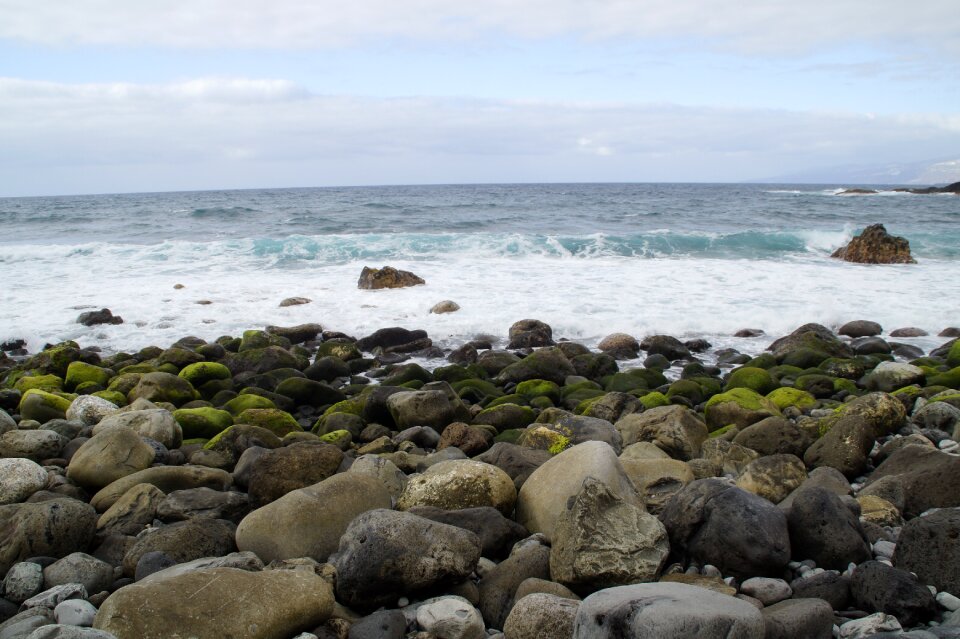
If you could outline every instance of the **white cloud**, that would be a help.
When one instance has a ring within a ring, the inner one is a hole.
[[[290,83],[270,80],[202,79],[167,85],[105,84],[61,84],[0,78],[0,195],[36,193],[341,184],[548,181],[715,181],[752,179],[814,167],[869,161],[889,161],[948,156],[960,147],[960,118],[953,115],[878,115],[700,107],[665,104],[510,101],[408,97],[387,99],[313,95]]]
[[[927,0],[911,3],[895,0],[746,0],[732,3],[728,0],[483,0],[459,3],[448,0],[354,0],[344,3],[297,0],[168,0],[164,2],[134,2],[119,0],[0,0],[0,38],[52,44],[77,43],[166,46],[196,48],[300,48],[333,47],[395,39],[455,42],[500,33],[529,38],[571,35],[588,39],[627,38],[693,38],[727,50],[750,53],[783,54],[816,52],[821,47],[864,42],[895,48],[902,46],[960,53],[960,15],[953,0]]]

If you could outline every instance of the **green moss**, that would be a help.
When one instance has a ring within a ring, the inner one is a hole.
[[[319,438],[321,441],[332,444],[343,450],[349,449],[352,442],[352,434],[346,430],[337,430],[321,435]]]
[[[452,385],[456,383],[470,379],[473,375],[464,366],[453,364],[434,369],[433,374],[435,380],[440,381],[445,381]]]
[[[202,445],[203,449],[208,450],[214,449],[214,448],[235,426],[231,426],[217,434],[217,435],[211,438]],[[186,440],[183,444],[186,445]]]
[[[776,366],[776,359],[772,353],[763,353],[750,360],[745,364],[745,367],[752,367],[765,369],[769,369]]]
[[[69,364],[65,380],[65,386],[68,390],[76,388],[83,383],[92,382],[97,384],[102,387],[106,387],[113,376],[113,371],[97,366],[79,361],[74,361]]]
[[[499,431],[518,429],[523,428],[534,422],[536,415],[530,407],[512,403],[505,403],[495,406],[486,408],[478,413],[472,420],[472,424],[485,424],[493,426]]]
[[[286,338],[260,330],[248,330],[243,333],[238,351],[243,352],[250,350],[265,348],[271,346],[278,346],[282,348],[290,348],[290,341]]]
[[[666,406],[670,404],[669,397],[659,392],[655,391],[646,394],[639,398],[641,403],[646,411],[647,410],[661,406]]]
[[[735,388],[712,397],[708,400],[705,408],[708,409],[717,404],[727,402],[734,402],[743,408],[756,411],[769,409],[769,404],[765,397],[750,389],[744,388]]]
[[[181,409],[174,411],[173,416],[181,426],[185,438],[211,438],[234,424],[233,417],[228,411],[205,407]]]
[[[573,412],[578,415],[583,415],[588,412],[593,405],[604,398],[606,394],[598,395],[587,399],[579,403],[575,408]]]
[[[198,445],[205,448],[209,440],[204,438],[192,438],[190,439],[184,439],[180,447]]]
[[[604,396],[606,393],[604,390],[591,388],[582,388],[565,395],[561,403],[563,407],[571,411],[575,410],[578,405],[585,400]]]
[[[302,428],[293,416],[286,412],[275,408],[248,408],[236,417],[235,422],[258,426],[266,429],[281,437],[291,432],[302,432]]]
[[[13,386],[15,390],[25,393],[30,390],[41,390],[49,392],[61,391],[63,388],[64,381],[61,377],[51,374],[44,375],[23,376],[18,379]]]
[[[954,389],[960,389],[960,366],[956,366],[950,370],[933,376],[927,380],[927,384],[931,386],[939,385]]]
[[[823,373],[833,377],[840,377],[855,380],[861,378],[865,372],[865,367],[862,361],[855,359],[829,358],[820,364],[819,368]]]
[[[494,439],[494,442],[504,442],[513,444],[517,444],[524,433],[526,429],[509,429],[499,433]]]
[[[195,388],[199,388],[204,384],[210,381],[217,380],[228,380],[232,377],[230,371],[225,365],[214,362],[198,362],[185,366],[178,374],[180,377],[190,382]]]
[[[729,424],[713,431],[708,434],[708,438],[715,438],[722,437],[730,431],[738,427],[734,424]]]
[[[577,393],[583,390],[593,390],[602,391],[603,387],[595,382],[589,380],[586,380],[566,385],[561,388],[561,400],[575,393]]]
[[[802,410],[812,408],[817,404],[817,400],[810,393],[796,388],[786,387],[781,387],[770,392],[765,396],[769,399],[781,410],[792,406]]]
[[[155,372],[159,371],[154,365],[145,363],[140,363],[122,368],[119,372],[120,375],[125,375],[137,373],[142,374]]]
[[[362,354],[355,344],[347,342],[328,341],[320,344],[318,350],[316,357],[317,359],[328,356],[335,357],[344,361],[348,361],[361,358]]]
[[[795,383],[795,387],[808,392],[816,397],[828,397],[834,393],[834,388],[835,380],[841,378],[834,378],[827,375],[819,374],[805,374],[796,378]]]
[[[113,391],[108,389],[108,390],[94,392],[92,395],[102,398],[114,404],[119,407],[125,406],[127,403],[126,395],[117,391]]]
[[[547,450],[552,455],[556,455],[558,454],[570,446],[571,443],[569,438],[558,434],[558,435],[555,441]]]
[[[336,413],[345,413],[362,416],[363,410],[366,403],[366,396],[360,395],[355,397],[338,402],[332,405],[323,412],[324,416]]]
[[[515,393],[529,397],[544,396],[548,397],[554,402],[559,402],[561,391],[559,385],[550,381],[539,379],[521,381],[516,387]]]
[[[29,370],[38,370],[44,373],[53,374],[61,378],[65,377],[69,364],[80,359],[82,355],[76,342],[68,341],[56,345],[43,351],[31,358],[24,367]]]
[[[747,388],[756,391],[757,393],[765,395],[780,386],[768,371],[762,368],[745,366],[734,370],[730,374],[724,390],[727,391],[737,388]]]
[[[270,400],[257,394],[241,394],[227,402],[222,408],[236,417],[246,410],[256,408],[266,409],[271,408],[276,408],[276,405]]]
[[[499,387],[488,381],[481,379],[472,378],[453,383],[451,386],[462,398],[467,391],[477,391],[481,397],[488,398],[496,398],[501,397],[505,394]]]
[[[401,365],[393,368],[381,382],[385,386],[402,386],[411,387],[407,385],[414,381],[420,382],[418,388],[425,383],[434,381],[432,374],[421,366],[415,363]]]
[[[42,424],[53,419],[64,419],[66,412],[75,396],[65,396],[37,389],[29,389],[21,397],[18,409],[22,419],[32,419]]]
[[[703,399],[703,390],[699,383],[690,379],[680,379],[671,384],[666,394],[667,399],[670,400],[675,397],[682,397],[688,400],[693,404],[699,404]]]
[[[517,394],[510,394],[495,398],[486,404],[487,409],[507,404],[523,405],[527,405],[527,397]]]
[[[779,365],[772,368],[768,371],[775,380],[783,386],[785,379],[795,379],[802,374],[804,369],[797,366],[785,365]]]
[[[529,399],[529,405],[534,408],[542,410],[550,408],[556,406],[549,397],[543,396],[540,396]]]
[[[142,374],[138,373],[124,373],[113,378],[110,382],[107,388],[108,391],[120,393],[124,395],[124,397],[138,384]]]
[[[842,378],[835,378],[833,381],[833,389],[834,393],[845,392],[852,395],[856,395],[861,393],[861,391],[853,380]]]

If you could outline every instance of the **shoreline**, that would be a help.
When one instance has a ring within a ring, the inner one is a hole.
[[[654,613],[683,627],[705,608],[712,623],[732,619],[758,639],[781,625],[810,637],[850,636],[860,626],[927,629],[940,637],[960,636],[960,555],[948,539],[960,526],[960,344],[946,334],[930,352],[889,343],[879,325],[860,319],[835,332],[809,323],[786,335],[744,337],[770,346],[755,353],[718,352],[702,340],[611,334],[594,349],[556,338],[544,322],[523,319],[510,327],[507,346],[480,339],[439,354],[426,331],[384,327],[356,340],[314,324],[251,331],[213,343],[187,337],[170,346],[108,356],[67,343],[24,357],[17,369],[0,373],[0,522],[9,539],[0,554],[5,589],[0,604],[0,629],[19,623],[96,628],[98,639],[168,636],[173,633],[213,637],[257,626],[261,636],[287,639],[346,635],[349,628],[389,628],[396,638],[458,624],[461,636],[492,637],[587,636],[596,620],[620,614],[614,601],[652,602],[667,596],[683,602],[681,609]],[[237,590],[255,589],[266,606],[232,604]],[[640,616],[621,621],[638,629],[651,622]],[[719,366],[696,359],[707,351]]]

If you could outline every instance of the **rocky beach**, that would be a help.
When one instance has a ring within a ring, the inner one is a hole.
[[[902,341],[925,331],[861,320],[830,327],[808,323],[754,351],[713,347],[706,339],[611,334],[591,349],[532,319],[515,322],[503,340],[491,335],[440,350],[425,331],[388,327],[357,338],[313,324],[251,330],[209,341],[187,336],[172,345],[108,354],[67,341],[33,352],[8,342],[0,393],[0,639],[200,637],[482,639],[665,637],[769,638],[960,637],[960,330],[946,327],[929,353]],[[752,344],[765,336],[746,328],[730,338]]]

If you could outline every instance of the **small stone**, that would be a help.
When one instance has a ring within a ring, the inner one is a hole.
[[[793,595],[790,585],[782,579],[759,577],[754,577],[744,581],[741,585],[740,590],[741,592],[758,600],[766,606],[771,605],[789,598]]]
[[[5,458],[0,460],[0,505],[18,503],[24,501],[31,495],[47,485],[48,478],[47,471],[37,463],[25,458]]]
[[[444,639],[483,639],[486,635],[484,621],[479,611],[466,600],[461,597],[451,596],[427,600],[417,608],[416,618],[418,625],[424,630]]]
[[[882,613],[876,613],[863,618],[847,622],[841,625],[839,635],[841,639],[861,639],[884,632],[888,632],[898,634],[902,632],[902,627],[899,621],[893,616]]]
[[[371,290],[389,288],[399,288],[425,284],[425,280],[411,272],[397,269],[393,267],[387,266],[379,269],[367,267],[364,267],[358,281],[358,288],[361,289]]]
[[[313,301],[309,298],[303,297],[291,297],[285,299],[281,301],[279,305],[281,308],[286,307],[309,304]]]
[[[960,610],[960,599],[952,594],[947,592],[937,592],[936,599],[937,603],[943,608],[949,611],[953,611]]]
[[[430,313],[439,314],[451,313],[460,310],[460,307],[457,303],[450,300],[445,300],[436,304],[430,309]]]
[[[54,612],[54,616],[58,624],[86,627],[91,627],[97,612],[97,608],[87,601],[76,599],[71,599],[62,602],[55,607]]]
[[[88,594],[82,583],[60,585],[50,588],[22,602],[22,609],[40,607],[53,609],[61,602],[71,599],[86,599]]]
[[[20,562],[11,567],[3,581],[3,590],[5,598],[17,604],[21,603],[42,591],[44,582],[42,568],[39,564],[31,562]]]

